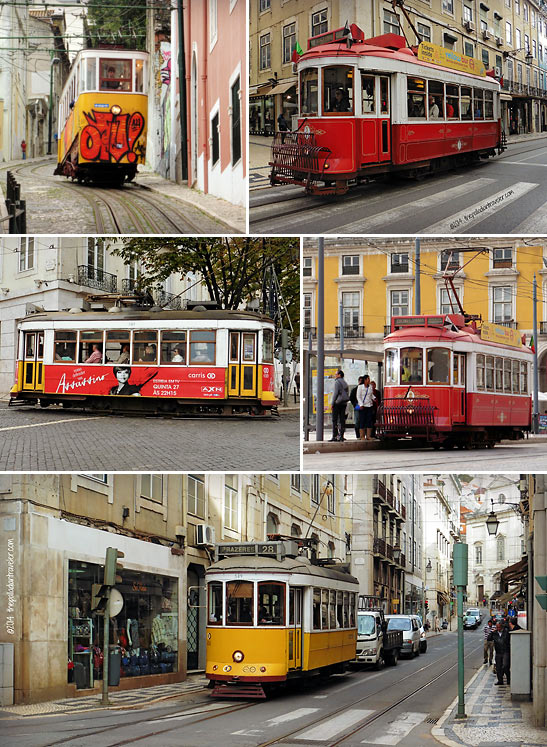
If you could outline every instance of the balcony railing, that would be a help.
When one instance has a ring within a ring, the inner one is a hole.
[[[351,338],[364,338],[364,326],[344,326],[343,329],[344,338],[348,339]],[[340,339],[340,327],[337,326],[335,329],[335,335],[336,339]]]
[[[384,555],[382,556],[387,557],[386,552],[386,544],[385,540],[381,539],[382,538],[375,537],[373,541],[373,552],[377,554]]]
[[[107,292],[117,292],[118,288],[116,275],[109,273],[89,265],[80,265],[78,268],[78,283],[84,286]]]
[[[539,334],[543,335],[547,335],[547,321],[541,321],[540,323],[540,327]]]
[[[146,289],[145,293],[149,295],[148,301],[150,301],[150,296],[154,303],[160,307],[175,310],[182,310],[184,303],[179,296],[160,289]],[[124,278],[126,279],[122,279],[122,292],[129,293],[135,292],[139,290],[139,283],[138,279]]]
[[[518,323],[515,321],[510,320],[512,321],[496,321],[495,324],[513,329],[517,329]]]

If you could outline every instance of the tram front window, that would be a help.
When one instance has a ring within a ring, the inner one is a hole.
[[[132,85],[132,60],[108,59],[100,58],[100,91],[107,91],[113,90],[126,92],[131,91]]]
[[[274,582],[258,583],[258,625],[284,625],[285,614],[284,610],[285,606],[285,588],[283,584]]]
[[[449,384],[450,358],[450,351],[442,348],[432,348],[427,351],[428,384]]]
[[[222,584],[219,582],[210,582],[208,585],[208,620],[209,624],[222,624]]]
[[[365,75],[361,74],[362,104],[362,114],[375,114],[375,80],[374,76]]]
[[[399,353],[398,349],[387,349],[385,355],[385,385],[394,385],[398,384]]]
[[[252,625],[254,616],[254,606],[253,583],[249,581],[233,581],[226,584],[226,598],[227,620],[227,625]]]
[[[318,112],[318,68],[311,68],[302,71],[300,75],[300,110],[301,116],[317,116]]]
[[[412,383],[423,384],[423,351],[419,348],[403,348],[401,351],[401,363],[400,368],[401,384]]]
[[[353,87],[354,71],[352,67],[348,66],[331,66],[323,68],[323,114],[340,114],[353,115]]]

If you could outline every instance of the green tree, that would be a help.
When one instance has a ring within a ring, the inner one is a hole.
[[[88,0],[87,7],[87,25],[91,46],[96,47],[102,43],[111,44],[129,49],[144,50],[146,41],[146,0],[137,0],[133,4],[127,0]]]
[[[300,303],[299,242],[298,238],[273,238],[237,237],[148,238],[124,237],[121,245],[112,245],[109,251],[123,258],[126,263],[138,261],[142,269],[143,283],[152,286],[157,285],[173,274],[199,273],[208,290],[211,299],[224,309],[237,309],[247,302],[259,298],[262,307],[265,297],[272,295],[278,298],[282,325],[288,328],[292,324],[295,340],[298,335]],[[269,308],[263,308],[264,313],[269,313]]]

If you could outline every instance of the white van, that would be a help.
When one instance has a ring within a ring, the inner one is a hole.
[[[403,643],[400,651],[401,655],[416,656],[420,655],[420,629],[416,616],[410,615],[394,614],[396,615],[386,615],[387,627],[387,631],[395,630],[399,630],[403,632]]]

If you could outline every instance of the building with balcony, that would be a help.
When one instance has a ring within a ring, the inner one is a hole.
[[[113,255],[109,248],[115,244],[115,239],[107,241],[101,238],[43,236],[7,237],[0,239],[0,396],[6,396],[13,384],[17,341],[16,330],[18,321],[28,314],[40,309],[48,311],[101,307],[100,296],[132,293],[140,271],[138,266],[125,264],[121,258]],[[204,286],[193,276],[172,276],[160,287],[152,289],[153,301],[167,308],[177,309],[186,302],[207,300],[209,296]],[[91,296],[96,297],[93,302],[88,301]]]
[[[483,320],[517,329],[530,343],[533,326],[532,284],[535,273],[537,280],[539,334],[536,342],[539,359],[540,391],[547,391],[547,241],[508,237],[490,237],[486,239],[458,238],[445,240],[434,238],[421,238],[421,314],[449,314],[457,310],[453,292],[445,283],[445,272],[454,276],[454,287],[466,312],[480,315]],[[384,336],[389,332],[391,316],[415,314],[416,276],[415,239],[365,238],[325,238],[325,351],[340,349],[340,326],[344,326],[344,338],[353,338],[347,346],[382,354]],[[304,238],[303,247],[303,324],[305,341],[311,332],[314,340],[317,334],[317,239]]]

